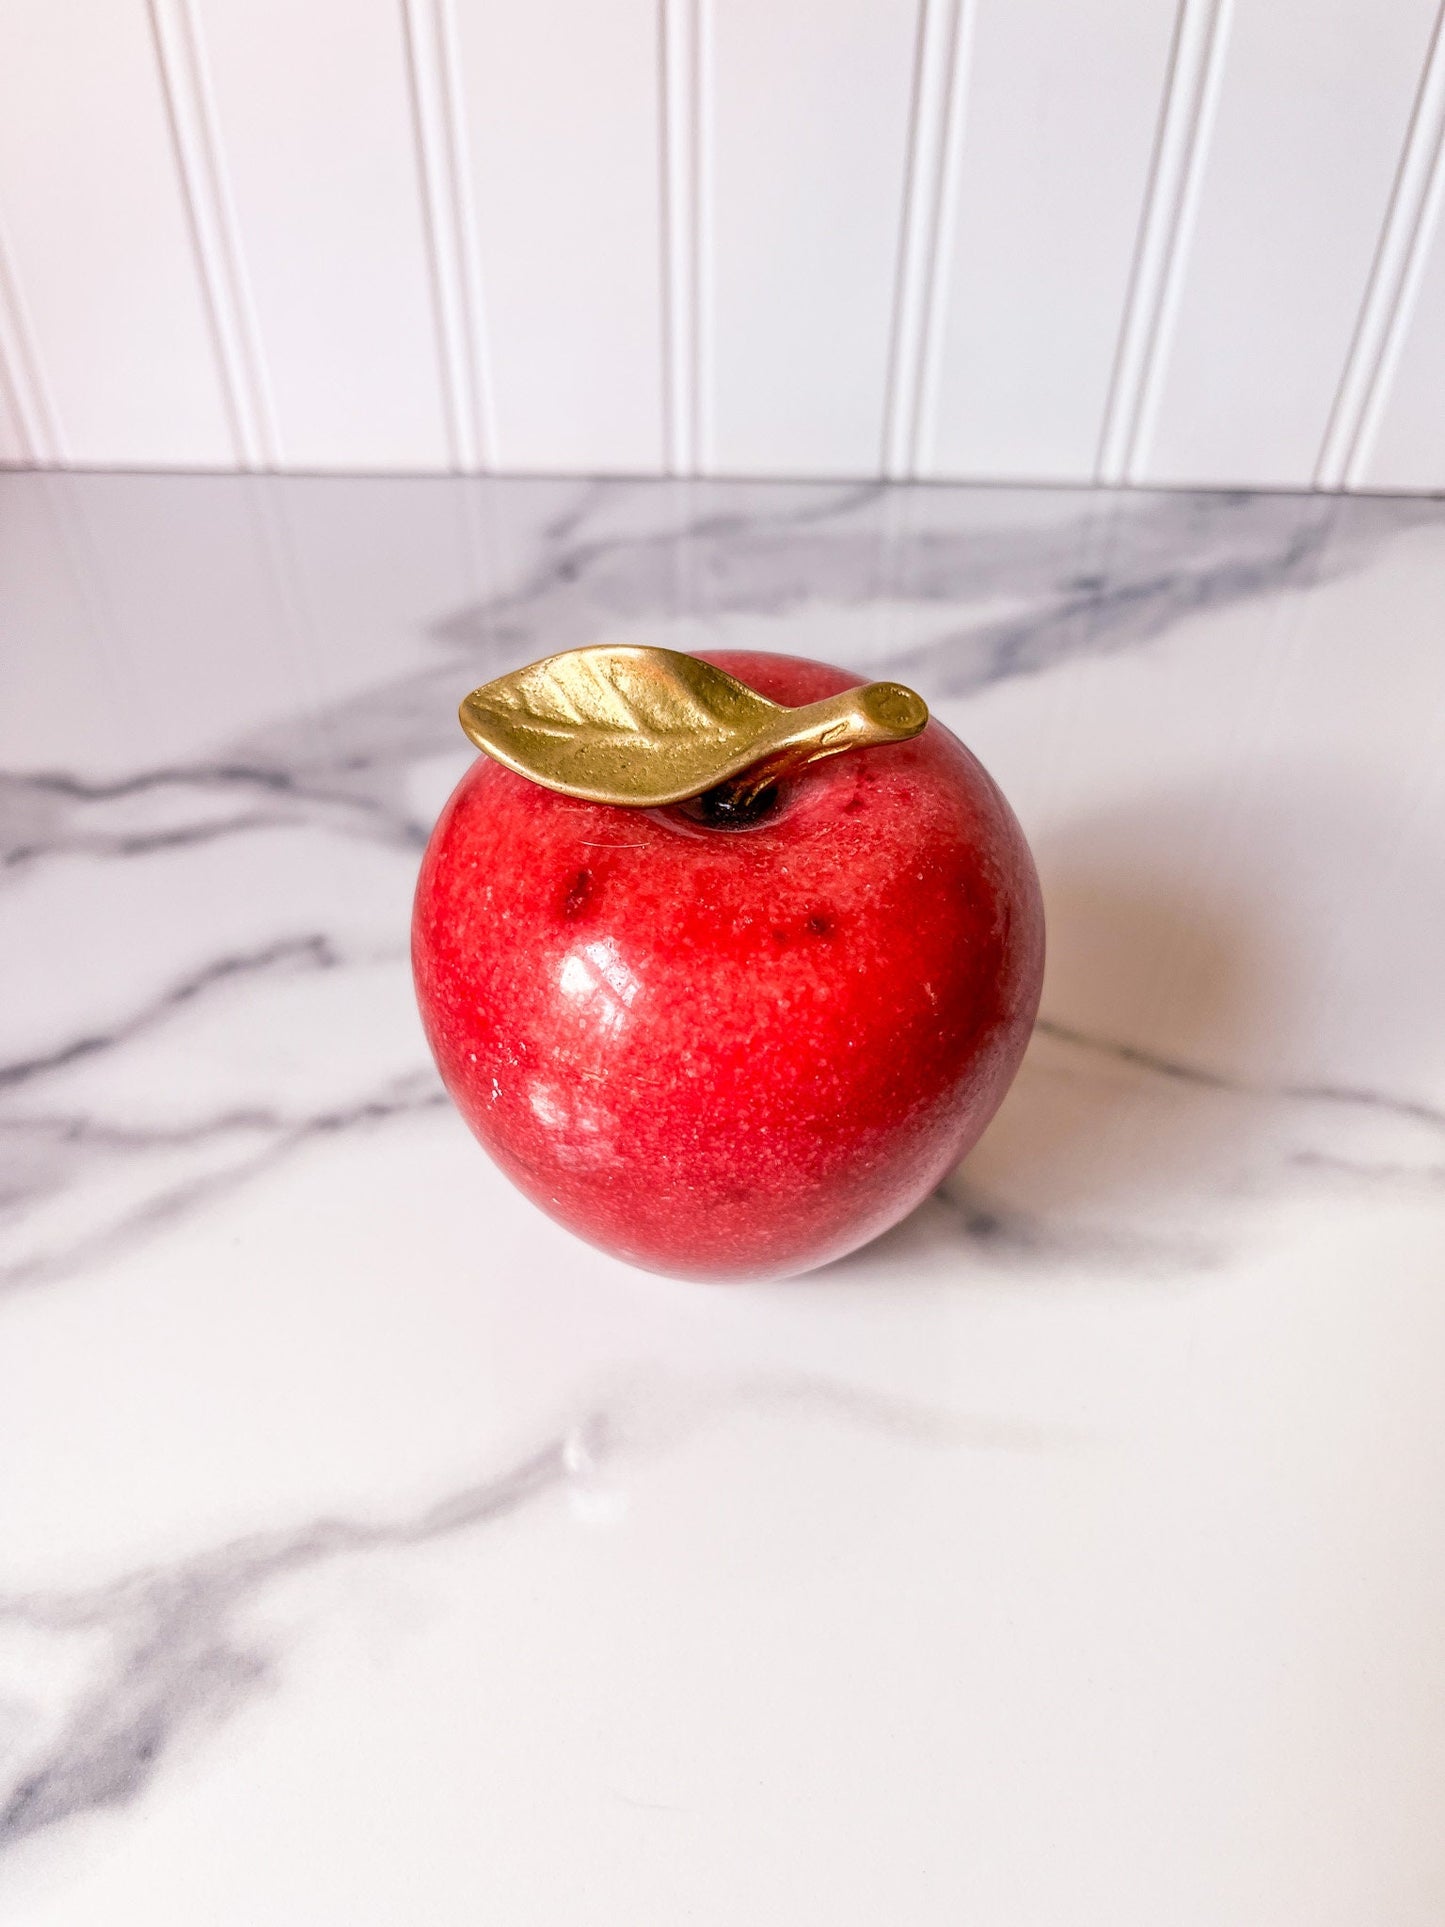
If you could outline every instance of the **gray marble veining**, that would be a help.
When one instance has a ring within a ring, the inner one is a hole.
[[[1206,1451],[1209,1374],[1247,1350],[1300,1431],[1300,1480],[1325,1478],[1338,1386],[1286,1364],[1302,1320],[1365,1320],[1392,1358],[1429,1347],[1436,1311],[1407,1281],[1445,1258],[1445,1071],[1437,1004],[1445,937],[1440,831],[1445,504],[1351,498],[810,487],[9,476],[1,479],[0,886],[8,989],[0,1019],[0,1485],[0,1849],[26,1840],[16,1918],[127,1919],[127,1876],[70,1845],[99,1815],[125,1813],[148,1855],[186,1853],[185,1785],[206,1808],[196,1840],[229,1838],[205,1788],[244,1741],[305,1757],[313,1721],[344,1723],[344,1693],[266,1613],[293,1578],[339,1574],[316,1614],[332,1626],[366,1561],[404,1567],[446,1624],[507,1612],[535,1719],[591,1756],[598,1705],[576,1726],[514,1615],[566,1550],[547,1537],[554,1514],[622,1562],[598,1595],[654,1611],[660,1551],[631,1550],[618,1516],[654,1506],[695,1562],[667,1581],[658,1664],[681,1706],[694,1690],[682,1628],[715,1612],[707,1520],[720,1505],[753,1583],[801,1587],[878,1667],[918,1577],[1011,1666],[1064,1636],[1061,1605],[1030,1619],[1030,1533],[1072,1543],[1041,1486],[994,1535],[995,1597],[942,1526],[955,1506],[992,1521],[1020,1457],[1070,1463],[1102,1414],[1110,1471],[1070,1471],[1107,1524],[1111,1578],[1076,1550],[1082,1589],[1147,1583],[1180,1477],[1262,1531],[1299,1500],[1282,1473],[1238,1490]],[[715,1297],[640,1279],[540,1222],[480,1159],[446,1106],[412,1014],[405,939],[411,878],[433,814],[466,760],[454,706],[473,681],[547,651],[621,634],[689,646],[781,647],[909,677],[1000,777],[1039,852],[1052,933],[1044,1016],[1018,1087],[978,1152],[913,1219],[868,1250],[798,1286]],[[845,1603],[778,1522],[764,1436],[800,1465],[794,1498],[847,1567],[873,1492],[927,1489],[937,1531],[890,1523],[880,1600]],[[1423,1680],[1437,1649],[1395,1621],[1445,1567],[1426,1494],[1392,1591],[1328,1637],[1403,1638]],[[651,1918],[597,1843],[546,1876],[542,1917]],[[887,1756],[885,1701],[867,1701],[831,1839],[890,1806],[865,1762]],[[809,1688],[810,1640],[741,1666],[746,1720]],[[942,1884],[899,1889],[906,1918],[948,1920],[989,1892],[935,1832]],[[832,1922],[869,1917],[807,1826],[773,1862],[822,1886]],[[1243,1680],[1264,1640],[1191,1621],[1192,1665]],[[1253,1864],[1245,1831],[1174,1824],[1180,1865]],[[540,1767],[521,1744],[458,1719],[448,1744],[502,1748],[524,1807]],[[466,1920],[482,1874],[429,1873],[426,1918]],[[482,1884],[498,1917],[533,1918],[521,1862],[504,1855]],[[1433,1464],[1433,1410],[1401,1394],[1399,1466]],[[384,1877],[373,1906],[340,1887],[286,1917],[391,1920]],[[682,1732],[655,1706],[617,1758],[672,1760]],[[1083,1757],[1111,1701],[1068,1683],[1065,1727]],[[724,1832],[778,1795],[767,1773],[713,1801]],[[413,1660],[437,1690],[465,1648],[440,1623]],[[1324,1827],[1349,1795],[1327,1762],[1308,1779],[1304,1810]],[[215,1920],[262,1918],[277,1892],[252,1868]],[[1113,1515],[1119,1455],[1173,1469]],[[1105,1770],[1116,1809],[1144,1817],[1152,1797],[1124,1759]],[[916,1637],[918,1679],[962,1664],[931,1621]],[[1423,1819],[1399,1853],[1410,1877],[1444,1877]],[[1401,1759],[1424,1759],[1434,1726],[1393,1712]],[[380,1781],[338,1794],[354,1828],[371,1826]],[[497,1535],[490,1578],[459,1551],[484,1524]],[[1345,1558],[1345,1526],[1314,1541],[1310,1570]],[[1145,1717],[1158,1683],[1148,1666],[1119,1693]],[[1009,1714],[964,1667],[987,1731]],[[729,1737],[694,1709],[695,1738],[729,1759]],[[951,1767],[968,1785],[977,1742],[958,1728]],[[249,1828],[277,1824],[259,1779]],[[1306,1882],[1271,1917],[1305,1920]],[[881,1850],[908,1859],[901,1810]],[[1038,1894],[1085,1850],[1061,1846]],[[694,1889],[666,1874],[669,1918]],[[588,1500],[604,1463],[618,1503]],[[1209,1583],[1229,1593],[1242,1542]],[[577,1653],[594,1636],[559,1606]],[[1357,1252],[1379,1252],[1372,1298]],[[631,1635],[606,1635],[625,1675]],[[629,1794],[638,1815],[678,1804]]]

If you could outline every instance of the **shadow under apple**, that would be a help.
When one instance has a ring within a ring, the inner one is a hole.
[[[1284,930],[1261,909],[1259,892],[1235,896],[1208,886],[1181,853],[1197,840],[1199,809],[1194,799],[1159,799],[1142,838],[1132,812],[1090,819],[1040,843],[1037,851],[1048,921],[1048,956],[1040,1018],[1020,1072],[996,1118],[965,1162],[899,1226],[819,1276],[838,1276],[853,1264],[913,1265],[926,1255],[971,1247],[978,1256],[1014,1268],[1085,1266],[1155,1274],[1198,1269],[1220,1256],[1221,1196],[1241,1189],[1271,1134],[1267,1083],[1253,1069],[1261,1045],[1290,1020],[1293,975]]]

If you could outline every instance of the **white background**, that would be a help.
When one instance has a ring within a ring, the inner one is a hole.
[[[1418,489],[1445,488],[1445,240],[1440,223],[1445,54],[1433,0],[1058,0],[0,0],[0,461],[84,466],[880,476]]]

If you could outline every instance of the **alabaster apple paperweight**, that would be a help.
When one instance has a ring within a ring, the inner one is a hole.
[[[683,1278],[754,1279],[796,1275],[843,1255],[896,1223],[936,1187],[982,1133],[1017,1071],[1038,1007],[1045,932],[1037,875],[1018,820],[981,764],[909,689],[792,656],[602,645],[553,656],[476,689],[461,703],[462,726],[481,752],[444,807],[424,855],[413,909],[413,966],[423,1025],[446,1087],[469,1127],[526,1196],[575,1234],[632,1263]]]

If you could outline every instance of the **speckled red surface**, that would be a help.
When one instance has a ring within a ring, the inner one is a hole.
[[[934,721],[913,743],[838,755],[788,783],[774,814],[749,829],[705,829],[679,811],[638,811],[565,799],[479,756],[442,811],[423,861],[415,902],[413,958],[422,1019],[448,1091],[483,1145],[526,1194],[572,1231],[635,1263],[676,1275],[724,1278],[789,1275],[843,1254],[898,1220],[932,1189],[981,1134],[1017,1069],[1036,1011],[1043,963],[1043,915],[1034,867],[1017,821],[979,762]],[[839,691],[860,679],[818,663],[767,654],[713,653],[708,658],[771,698],[794,705]]]

